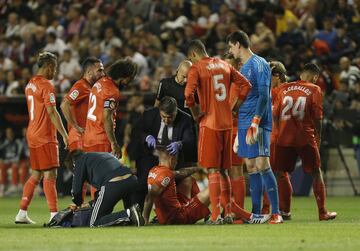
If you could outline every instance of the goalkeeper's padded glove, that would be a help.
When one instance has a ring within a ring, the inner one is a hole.
[[[256,117],[254,117],[250,126],[247,131],[246,138],[246,144],[251,145],[255,144],[258,138],[258,130],[260,122],[260,118]]]
[[[237,133],[235,140],[234,139],[233,150],[236,155],[238,152],[239,143],[238,142],[238,135]]]

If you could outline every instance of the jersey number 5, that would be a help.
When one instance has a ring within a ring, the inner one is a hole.
[[[89,99],[89,106],[91,106],[91,107],[88,112],[87,117],[89,119],[93,121],[96,121],[96,116],[93,114],[95,110],[96,106],[96,96],[91,93]]]
[[[285,96],[283,100],[283,105],[285,105],[281,113],[281,120],[288,120],[292,118],[290,117],[298,118],[296,119],[301,120],[303,119],[305,115],[306,97],[298,97],[294,104],[294,102],[293,98],[290,96]],[[288,113],[289,110],[290,112],[290,114],[286,114]]]
[[[223,75],[221,74],[217,75],[214,75],[213,78],[213,82],[215,93],[216,93],[215,96],[218,101],[224,101],[226,99],[227,91],[226,93],[226,88],[224,84],[220,82],[223,78]]]

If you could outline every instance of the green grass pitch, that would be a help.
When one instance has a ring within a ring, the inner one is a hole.
[[[196,225],[188,226],[148,226],[140,228],[130,227],[120,227],[96,229],[85,228],[77,229],[48,229],[42,227],[42,223],[46,222],[49,216],[44,198],[35,197],[29,211],[29,216],[39,224],[33,225],[14,225],[13,221],[18,209],[19,200],[14,198],[0,199],[0,250],[10,251],[15,250],[74,250],[78,251],[135,250],[154,250],[158,251],[187,250],[191,251],[206,250],[262,250],[298,250],[302,251],[339,250],[345,251],[360,250],[360,197],[331,197],[326,200],[328,208],[338,212],[338,219],[328,222],[318,222],[317,213],[314,198],[294,198],[292,206],[293,219],[280,225],[237,225],[207,226],[200,222]],[[59,199],[59,207],[64,208],[69,204],[70,198]],[[249,208],[249,198],[247,198],[247,208]]]

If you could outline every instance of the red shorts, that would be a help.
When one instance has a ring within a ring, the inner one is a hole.
[[[275,146],[275,150],[274,163],[275,161],[274,170],[279,171],[291,172],[294,170],[296,162],[299,156],[302,161],[302,165],[304,172],[311,173],[315,169],[320,169],[320,156],[319,151],[317,146],[308,145],[303,146],[299,147]]]
[[[232,150],[232,130],[227,130],[219,131],[210,129],[206,127],[201,127],[199,131],[198,157],[199,165],[205,168],[222,168],[227,169],[231,168],[232,164],[231,162],[232,158],[231,154]]]
[[[195,197],[200,191],[200,190],[195,179],[193,177],[192,179],[191,196],[191,197]],[[180,192],[178,188],[177,191],[177,197],[180,203],[181,204],[185,204],[190,201],[190,198],[189,198],[185,195]]]
[[[30,156],[30,164],[32,169],[35,170],[41,171],[42,170],[47,170],[55,167],[59,167],[59,155],[58,144],[54,143],[50,143],[34,148],[29,148]]]
[[[88,146],[83,146],[83,148],[84,152],[107,152],[111,153],[112,152],[111,145],[109,144],[100,144],[91,146],[86,147]]]
[[[69,148],[68,146],[70,152],[76,150],[83,150],[83,141],[79,140],[80,141],[75,141],[69,144]]]
[[[275,165],[275,143],[271,143],[270,146],[270,164],[272,168],[273,169]]]
[[[238,156],[237,153],[236,154],[233,150],[231,151],[232,155],[232,166],[242,166],[244,162],[244,159]],[[237,130],[235,131],[236,133],[234,134],[233,132],[232,139],[232,145],[233,145],[237,134]]]
[[[210,211],[207,206],[206,206],[200,202],[197,196],[194,197],[188,200],[187,203],[183,204],[182,205],[178,210],[172,219],[168,222],[165,224],[194,224],[199,220],[203,219],[209,215]]]

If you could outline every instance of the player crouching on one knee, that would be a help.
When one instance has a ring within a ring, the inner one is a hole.
[[[88,203],[93,207],[89,227],[98,227],[120,225],[131,225],[140,226],[144,225],[144,220],[141,215],[138,205],[132,205],[129,209],[118,212],[112,213],[113,209],[120,200],[129,203],[131,196],[137,185],[137,178],[131,174],[130,169],[121,165],[118,159],[109,153],[85,153],[80,150],[72,151],[65,162],[66,167],[73,172],[72,197],[73,202],[79,207],[83,204],[82,188],[85,181],[97,189],[94,202]]]

